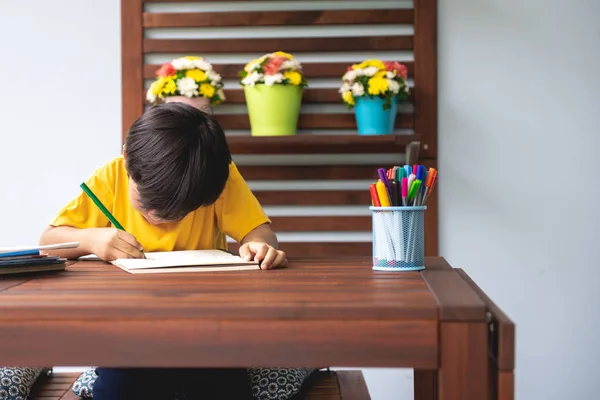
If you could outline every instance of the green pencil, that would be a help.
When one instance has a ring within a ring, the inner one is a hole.
[[[102,203],[85,183],[82,183],[80,186],[83,190],[92,200],[96,205],[117,229],[125,231],[125,230],[122,226],[116,219]]]
[[[120,230],[125,231],[123,227],[110,212],[102,203],[86,184],[84,181],[80,186],[83,190],[92,200],[96,205],[109,220],[115,227]],[[141,251],[143,252],[143,248]]]

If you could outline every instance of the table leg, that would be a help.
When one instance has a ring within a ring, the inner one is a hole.
[[[414,369],[414,400],[437,400],[437,371],[422,370],[418,370]]]
[[[488,328],[486,322],[441,322],[440,365],[437,378],[438,400],[488,400],[489,391],[488,358]]]

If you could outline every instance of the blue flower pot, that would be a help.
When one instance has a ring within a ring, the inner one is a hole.
[[[378,97],[361,96],[355,99],[355,113],[358,131],[359,135],[372,135],[393,134],[394,130],[395,121],[398,109],[398,104],[397,97],[393,97],[391,101],[391,106],[386,110],[382,109],[385,100]]]

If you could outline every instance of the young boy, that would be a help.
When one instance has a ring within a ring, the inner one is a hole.
[[[152,108],[134,122],[128,133],[123,154],[97,170],[86,183],[99,199],[121,224],[126,231],[116,230],[89,197],[83,192],[64,207],[42,234],[39,244],[49,244],[63,242],[80,242],[79,248],[57,251],[53,253],[71,259],[92,253],[106,261],[122,258],[143,258],[142,252],[226,248],[226,234],[240,243],[239,253],[244,259],[260,261],[262,270],[282,266],[287,263],[285,252],[279,250],[276,236],[269,226],[269,220],[232,161],[223,130],[211,116],[189,105],[181,103],[166,103]],[[94,400],[116,399],[153,398],[174,388],[171,384],[158,390],[157,374],[163,376],[162,382],[177,380],[177,388],[193,391],[190,381],[206,378],[207,374],[218,374],[218,371],[178,371],[170,379],[163,379],[167,371],[145,370],[120,370],[97,368],[98,378],[94,386]],[[139,393],[145,387],[152,388],[148,393]]]

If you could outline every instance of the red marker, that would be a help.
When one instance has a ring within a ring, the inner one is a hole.
[[[377,191],[376,184],[371,184],[370,187],[369,187],[372,200],[373,206],[377,207],[381,207],[381,205]]]

